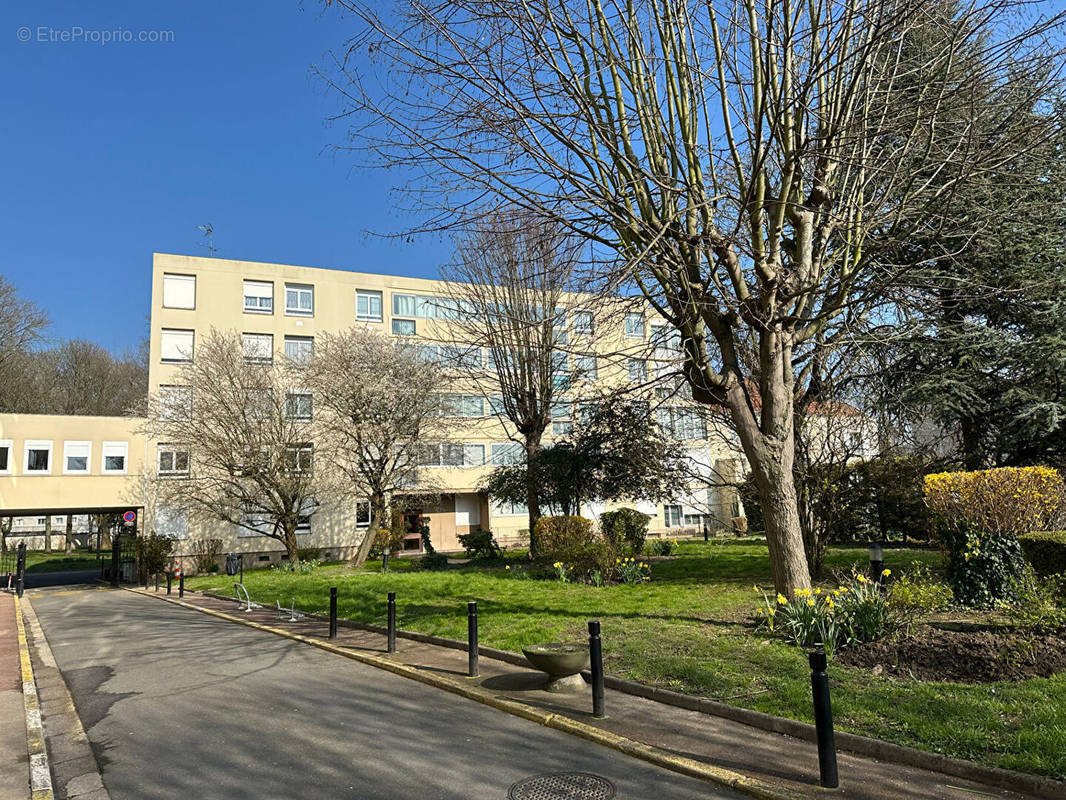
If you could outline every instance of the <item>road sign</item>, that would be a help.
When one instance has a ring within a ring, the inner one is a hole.
[[[136,520],[136,512],[131,510],[123,513],[123,520],[128,524],[133,524]]]

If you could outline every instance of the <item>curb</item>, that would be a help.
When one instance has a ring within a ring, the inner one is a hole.
[[[14,599],[25,711],[30,774],[31,800],[54,800],[51,776],[36,684],[31,663],[23,616],[21,599],[16,595]]]
[[[259,623],[136,588],[122,587],[125,591],[157,599],[212,616],[296,641],[429,685],[562,732],[577,736],[671,771],[707,781],[754,797],[758,800],[790,800],[794,796],[770,785],[736,772],[687,758],[673,755],[662,749],[627,738],[565,716],[545,711],[518,701],[503,698],[479,688],[450,680],[383,657],[345,649],[317,639]]]
[[[946,775],[985,783],[992,788],[1020,791],[1048,800],[1060,800],[1066,796],[1066,783],[1050,778],[976,763],[852,733],[835,731],[835,739],[838,750],[887,762],[924,769]],[[679,708],[719,717],[760,729],[811,742],[817,741],[815,726],[809,723],[730,705],[705,698],[687,695],[606,674],[604,683],[606,688]],[[467,642],[409,631],[397,630],[397,637],[465,651]],[[518,654],[480,645],[478,649],[480,655],[521,666],[528,666],[526,659]],[[338,620],[338,625],[384,634],[386,627],[350,620]],[[216,599],[236,602],[232,597],[186,589]],[[311,618],[328,619],[321,614],[307,614]],[[587,670],[582,673],[589,678]]]

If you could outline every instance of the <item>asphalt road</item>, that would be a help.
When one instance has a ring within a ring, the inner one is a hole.
[[[89,569],[58,571],[45,571],[39,572],[27,571],[24,580],[25,589],[52,586],[91,583],[100,578],[101,571],[97,566]]]
[[[90,740],[112,800],[327,798],[504,800],[512,783],[539,773],[578,771],[604,776],[616,785],[618,800],[736,798],[740,796],[462,698],[296,642],[121,591],[42,590],[31,600]]]

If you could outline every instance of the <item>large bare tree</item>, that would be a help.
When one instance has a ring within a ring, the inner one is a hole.
[[[569,391],[570,373],[566,340],[570,299],[581,245],[557,222],[511,208],[485,215],[458,237],[454,262],[444,269],[446,306],[452,311],[446,333],[458,355],[445,366],[487,398],[499,398],[493,410],[524,449],[526,463],[534,463],[552,419],[552,407]],[[530,555],[537,555],[535,524],[540,515],[540,491],[533,469],[526,472],[526,499],[530,536]],[[484,351],[485,361],[465,355]],[[582,313],[591,313],[586,304]]]
[[[371,512],[369,529],[352,559],[352,566],[363,565],[397,494],[416,494],[427,489],[424,476],[418,474],[425,446],[436,446],[448,438],[446,422],[439,415],[439,394],[445,387],[445,376],[439,364],[421,359],[417,348],[359,327],[339,333],[320,334],[316,339],[314,355],[306,369],[305,385],[313,391],[315,402],[315,442],[317,455],[342,482],[337,494],[346,494],[354,500],[368,498]]]
[[[31,348],[41,340],[49,323],[48,315],[33,302],[19,297],[16,287],[0,275],[0,410],[24,410],[13,408],[18,402],[21,365],[29,356]]]
[[[1042,134],[1034,110],[1060,70],[1061,15],[1017,29],[1029,2],[982,0],[959,6],[922,0],[813,0],[807,3],[746,0],[466,0],[396,2],[388,11],[359,0],[333,0],[358,18],[360,27],[327,77],[345,98],[354,146],[391,167],[412,166],[412,198],[434,211],[425,226],[462,225],[498,201],[562,219],[604,259],[614,257],[618,269],[682,335],[687,381],[696,400],[727,409],[755,477],[764,513],[774,584],[783,593],[809,585],[794,484],[794,405],[812,352],[846,338],[847,324],[872,311],[906,268],[886,254],[918,229],[929,232],[944,215],[966,213],[976,226],[985,210],[952,203],[961,184],[1023,155]],[[965,51],[969,67],[962,75],[949,67]],[[934,49],[914,45],[931,35],[940,42]],[[1016,90],[1012,78],[1027,74],[1025,91]],[[756,354],[754,369],[745,366],[744,351]]]
[[[171,385],[163,386],[157,396],[150,397],[146,433],[169,453],[163,457],[163,470],[152,479],[151,494],[159,502],[184,510],[190,520],[229,523],[249,533],[273,538],[284,546],[291,564],[299,563],[297,531],[302,521],[328,500],[329,481],[315,481],[311,432],[302,398],[306,396],[300,366],[279,361],[271,354],[245,351],[239,334],[214,330],[197,342],[193,360],[181,365]]]

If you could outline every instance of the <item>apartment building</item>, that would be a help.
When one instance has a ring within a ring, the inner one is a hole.
[[[188,388],[181,385],[181,365],[196,358],[197,344],[214,329],[240,333],[246,358],[266,363],[281,358],[298,360],[312,354],[316,336],[360,325],[415,344],[425,359],[454,357],[444,287],[440,281],[342,270],[155,253],[151,297],[149,393],[163,403],[187,403]],[[156,478],[181,480],[196,456],[145,436],[143,419],[0,415],[0,513],[37,514],[130,508],[141,513],[142,526],[175,537],[179,554],[199,537],[221,537],[227,551],[244,552],[263,561],[280,558],[280,545],[270,538],[231,524],[190,522],[180,510],[156,503],[151,489]],[[442,414],[455,418],[453,439],[429,450],[423,468],[439,488],[432,503],[416,510],[429,521],[431,541],[442,551],[459,549],[458,535],[480,528],[490,528],[502,543],[518,543],[527,535],[527,509],[495,502],[477,488],[493,466],[519,461],[523,452],[495,411],[498,400],[490,393],[460,386],[441,398]],[[560,319],[558,335],[570,371],[581,377],[554,406],[548,440],[569,433],[580,401],[580,388],[615,382],[649,383],[678,352],[663,327],[636,311],[601,320],[575,294]],[[653,396],[660,425],[687,442],[689,457],[700,473],[730,478],[739,476],[741,457],[734,438],[715,418],[663,390]],[[727,486],[703,486],[675,503],[663,505],[632,499],[626,503],[652,516],[651,530],[670,532],[707,525],[727,527],[740,510],[735,491]],[[367,503],[321,504],[300,526],[300,543],[339,558],[351,552],[370,523]],[[601,504],[582,509],[592,517],[606,509]],[[421,541],[413,534],[405,547],[418,550]],[[461,357],[485,359],[483,352],[470,350]],[[306,397],[308,414],[314,408],[313,398]]]

